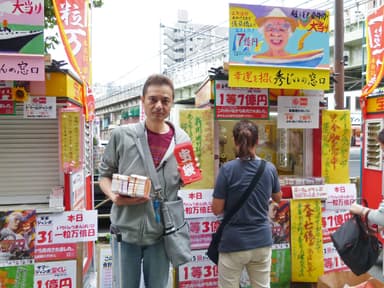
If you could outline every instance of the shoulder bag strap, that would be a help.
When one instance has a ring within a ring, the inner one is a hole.
[[[254,177],[252,181],[248,187],[246,191],[241,197],[240,199],[233,208],[228,211],[224,217],[219,227],[223,230],[224,225],[228,223],[231,218],[241,207],[245,202],[253,190],[253,189],[259,180],[264,171],[266,163],[266,161],[265,160],[261,160],[261,164]]]
[[[143,160],[145,170],[146,170],[149,175],[154,189],[158,198],[161,199],[163,198],[162,188],[159,181],[155,166],[154,165],[153,158],[152,158],[147,139],[146,140],[146,135],[143,128],[138,125],[139,126],[135,126],[135,127],[137,134],[136,145],[139,152]],[[141,129],[141,131],[138,130]]]

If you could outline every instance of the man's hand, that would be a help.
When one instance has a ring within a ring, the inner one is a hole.
[[[118,206],[136,205],[145,203],[146,202],[150,200],[149,198],[139,197],[132,197],[122,196],[116,193],[113,193],[110,198],[111,198],[112,202]]]

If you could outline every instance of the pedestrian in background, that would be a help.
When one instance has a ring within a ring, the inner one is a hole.
[[[224,288],[239,287],[241,273],[245,267],[248,273],[252,287],[257,288],[265,288],[270,287],[270,279],[272,248],[272,233],[268,214],[270,201],[280,202],[282,196],[277,171],[275,167],[271,162],[267,162],[264,170],[259,181],[246,201],[225,227],[222,236],[219,247],[218,276],[219,287]],[[261,164],[262,160],[256,154],[256,147],[258,140],[258,128],[252,121],[242,120],[235,124],[233,131],[233,137],[236,150],[237,158],[225,163],[220,169],[213,192],[212,210],[215,215],[224,214],[234,206],[248,187]]]
[[[138,137],[137,124],[130,124],[123,127],[118,127],[113,130],[110,140],[106,147],[99,169],[101,178],[100,183],[101,190],[113,201],[111,212],[111,223],[121,231],[122,238],[121,251],[121,262],[117,263],[118,258],[113,260],[114,287],[138,288],[140,284],[141,272],[143,270],[145,287],[164,288],[168,285],[170,262],[165,252],[163,238],[164,228],[161,222],[158,208],[155,204],[158,199],[153,187],[149,198],[125,197],[111,191],[112,177],[114,173],[126,175],[136,174],[149,177],[144,160],[140,155],[136,142]],[[176,200],[178,191],[182,184],[173,152],[176,143],[191,141],[185,131],[166,120],[169,116],[174,99],[174,87],[172,81],[164,75],[155,74],[149,77],[144,84],[141,100],[146,116],[145,122],[141,123],[143,132],[151,154],[148,161],[153,161],[163,190],[167,196],[167,200],[172,201]],[[120,265],[122,273],[122,283],[118,284],[117,269]],[[116,240],[112,240],[113,255],[118,255]]]

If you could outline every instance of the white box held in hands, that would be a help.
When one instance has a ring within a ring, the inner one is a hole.
[[[133,174],[129,176],[117,174],[113,174],[112,183],[112,192],[117,193],[123,196],[134,197],[142,197],[149,198],[151,187],[151,182],[149,178],[145,176],[135,175]]]

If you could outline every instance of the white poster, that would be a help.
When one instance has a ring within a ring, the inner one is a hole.
[[[98,261],[97,259],[98,265],[98,284],[97,288],[112,288],[112,255],[111,246],[107,244],[105,245],[100,245],[98,251]]]
[[[319,119],[320,97],[314,96],[307,97],[303,96],[278,96],[278,119],[277,128],[319,128]]]
[[[57,118],[56,111],[56,97],[36,96],[29,96],[27,101],[24,104],[24,118],[39,119],[55,119]]]
[[[68,261],[47,262],[35,263],[35,269],[34,288],[53,287],[61,287],[76,288],[76,260],[66,260]]]
[[[97,224],[97,210],[87,210],[85,211],[68,211],[56,214],[39,214],[37,217],[37,230],[36,243],[39,245],[65,243],[72,243],[93,241],[97,240],[98,227]]]
[[[198,189],[194,190],[180,190],[179,195],[183,200],[184,204],[185,216],[187,219],[191,218],[210,217],[214,216],[212,212],[212,201],[213,189]]]
[[[356,189],[356,185],[353,183],[349,183],[347,184],[325,184],[326,189],[327,193],[327,198],[325,202],[325,210],[349,210],[351,205],[356,201],[357,194]]]

